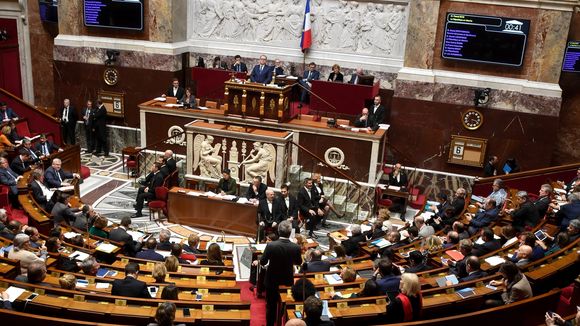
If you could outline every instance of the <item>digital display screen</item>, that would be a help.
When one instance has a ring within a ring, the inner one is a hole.
[[[442,51],[442,57],[448,59],[470,61],[513,66],[522,66],[530,24],[529,20],[500,17],[453,13],[447,13]]]
[[[39,0],[39,10],[40,18],[42,22],[46,22],[57,23],[58,21],[58,4],[57,0]]]
[[[580,72],[580,41],[569,41],[566,50],[563,62],[562,71],[567,72]]]
[[[143,30],[144,13],[143,4],[143,0],[84,0],[84,24],[88,27],[98,27],[122,29],[135,30]]]

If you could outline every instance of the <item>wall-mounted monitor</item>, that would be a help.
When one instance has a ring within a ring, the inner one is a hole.
[[[39,12],[41,21],[43,22],[58,23],[58,1],[56,0],[39,0]]]
[[[84,0],[84,26],[91,27],[112,28],[116,29],[135,30],[142,31],[144,27],[144,11],[143,0]]]
[[[562,71],[567,72],[580,72],[580,41],[569,41],[566,50],[563,62]]]
[[[446,59],[460,60],[522,67],[530,24],[530,20],[512,18],[476,15],[457,13],[447,13],[444,30],[444,36],[442,48],[442,57]]]

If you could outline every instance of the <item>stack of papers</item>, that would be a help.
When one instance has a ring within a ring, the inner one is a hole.
[[[69,258],[72,258],[78,261],[83,261],[90,256],[89,255],[89,254],[83,252],[77,251],[76,251],[69,255]]]
[[[449,281],[454,285],[458,284],[459,282],[456,276],[452,274],[451,275],[447,275],[443,277],[437,278],[436,281],[439,287],[443,287],[447,286],[447,281]]]
[[[143,233],[138,231],[128,230],[127,233],[132,236],[132,237],[134,241],[138,241],[139,239],[144,237],[146,235]]]
[[[379,124],[379,129],[387,130],[391,127],[390,126],[389,124]]]
[[[339,274],[326,274],[328,275],[324,275],[324,277],[328,284],[332,285],[341,284],[343,283],[343,281],[340,276]]]
[[[164,102],[166,101],[166,98],[164,97],[158,97],[154,99],[155,101]]]
[[[249,201],[248,199],[244,197],[240,197],[237,202],[237,203],[244,204],[248,203]]]
[[[102,243],[99,245],[94,249],[105,253],[111,253],[118,248],[116,245],[114,245],[107,243]]]
[[[71,239],[80,234],[73,232],[67,232],[62,235],[67,239]]]
[[[493,256],[491,257],[485,258],[485,261],[492,266],[496,266],[505,262],[505,259],[504,259],[499,256]]]

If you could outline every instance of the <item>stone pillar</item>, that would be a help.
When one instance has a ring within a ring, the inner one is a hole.
[[[433,59],[436,36],[440,0],[414,0],[409,3],[409,17],[407,34],[404,61],[404,67],[409,67],[425,69],[432,69],[433,65]]]

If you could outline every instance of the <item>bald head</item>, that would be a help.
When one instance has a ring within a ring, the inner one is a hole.
[[[518,258],[522,259],[527,258],[529,258],[531,255],[533,250],[531,246],[525,245],[523,245],[518,248]]]
[[[286,322],[285,326],[307,326],[305,322],[302,319],[298,319],[294,318],[296,319],[291,319]]]
[[[174,154],[172,150],[166,150],[164,154],[164,157],[167,159],[173,156],[173,154]]]
[[[415,220],[415,224],[418,228],[419,227],[425,224],[424,219],[422,216],[416,216],[414,222]]]

